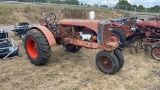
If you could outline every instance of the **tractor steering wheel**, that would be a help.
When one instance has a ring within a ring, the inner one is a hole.
[[[130,16],[130,14],[128,12],[124,17],[125,20],[129,20]]]
[[[52,25],[50,24],[55,24],[56,22],[56,15],[53,13],[49,13],[46,17],[47,24]]]

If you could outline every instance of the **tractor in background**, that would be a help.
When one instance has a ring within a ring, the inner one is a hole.
[[[73,19],[68,19],[60,20],[57,24],[56,19],[56,15],[53,13],[49,13],[46,17],[39,20],[41,26],[32,27],[27,33],[24,40],[24,44],[25,50],[29,60],[34,64],[37,65],[44,65],[48,63],[52,54],[51,53],[51,46],[60,45],[62,45],[67,51],[72,52],[78,52],[82,47],[90,49],[98,49],[102,50],[96,55],[96,64],[99,70],[104,73],[107,74],[113,74],[120,70],[123,66],[124,62],[124,58],[122,54],[118,48],[119,44],[118,42],[113,41],[112,42],[110,38],[111,36],[111,22],[108,20],[93,20]]]
[[[159,17],[155,16],[156,15],[151,15],[152,17],[145,19],[140,19],[137,17],[131,17],[130,14],[126,14],[124,18],[115,20],[110,20],[112,23],[112,28],[113,30],[111,32],[111,41],[115,41],[120,42],[120,48],[123,48],[128,45],[132,43],[134,44],[136,40],[140,41],[138,45],[134,48],[137,48],[137,46],[141,46],[144,50],[146,52],[150,51],[149,50],[150,47],[151,49],[151,55],[154,59],[159,60],[160,60],[160,21]],[[144,18],[145,15],[146,14],[142,14]],[[136,49],[135,49],[136,51],[138,50]]]
[[[146,52],[150,49],[148,48],[151,48],[151,55],[154,59],[159,60],[160,60],[160,20],[158,17],[154,20],[142,21],[137,22],[136,25],[137,29],[136,30],[136,35],[137,35],[140,40],[141,38],[141,46],[143,46],[143,47]]]
[[[109,21],[113,22],[110,24],[112,24],[111,39],[113,41],[115,41],[120,42],[120,46],[118,46],[122,49],[126,46],[135,41],[136,41],[136,37],[135,33],[136,29],[136,23],[138,19],[136,16],[131,17],[129,13],[128,13],[123,17],[119,19],[111,20]]]

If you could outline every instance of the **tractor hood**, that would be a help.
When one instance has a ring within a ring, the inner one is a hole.
[[[140,21],[136,22],[137,25],[144,26],[149,26],[156,27],[160,28],[160,21]]]
[[[112,23],[108,20],[88,20],[74,19],[63,19],[65,20],[60,20],[59,23],[61,25],[67,25],[80,26],[84,26],[93,30],[97,33],[98,33],[98,31],[100,24],[108,24]]]
[[[98,31],[98,28],[100,20],[87,20],[73,19],[63,19],[65,20],[60,20],[59,23],[61,25],[67,25],[80,26],[84,26],[96,31]]]

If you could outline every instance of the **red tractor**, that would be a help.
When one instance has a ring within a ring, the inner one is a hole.
[[[112,24],[112,28],[113,30],[111,32],[111,40],[114,41],[118,41],[120,42],[120,46],[118,47],[123,48],[127,45],[128,45],[136,40],[135,32],[136,28],[136,20],[139,18],[135,17],[131,17],[130,14],[127,14],[122,18],[114,20],[109,20],[113,23],[110,24]]]
[[[32,63],[36,65],[45,65],[49,60],[51,56],[51,46],[59,45],[63,45],[66,49],[67,51],[72,52],[77,52],[83,47],[91,49],[100,49],[103,50],[99,52],[96,56],[96,64],[99,70],[106,74],[113,74],[120,70],[123,66],[124,62],[124,58],[118,48],[119,44],[120,43],[116,42],[110,40],[111,32],[111,22],[108,20],[84,20],[68,19],[60,20],[57,24],[56,21],[56,15],[53,13],[51,13],[46,16],[48,17],[39,20],[41,26],[33,27],[27,33],[24,40],[24,44],[27,56],[31,62]]]
[[[151,18],[144,20],[146,19],[139,19],[136,17],[130,17],[130,14],[127,14],[124,18],[117,20],[110,20],[112,23],[112,28],[113,30],[111,32],[111,41],[116,41],[121,43],[119,47],[122,48],[125,46],[131,44],[129,43],[133,43],[137,40],[140,39],[140,41],[141,41],[139,45],[142,46],[146,53],[149,49],[150,46],[151,50],[151,53],[152,57],[158,60],[160,60],[160,20],[157,16],[157,18]],[[146,15],[142,14],[144,18],[149,16],[151,15]],[[152,17],[154,16],[156,15],[152,15]]]
[[[137,29],[136,31],[136,35],[141,39],[141,43],[145,50],[146,51],[150,50],[148,49],[150,46],[151,50],[151,54],[154,59],[160,60],[160,21],[158,17],[156,20],[142,21],[137,22],[136,25]]]

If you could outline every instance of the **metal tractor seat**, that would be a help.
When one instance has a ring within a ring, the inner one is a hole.
[[[19,56],[19,50],[18,45],[14,40],[13,38],[9,38],[8,35],[8,33],[1,30],[0,33],[0,59],[5,59],[10,57]]]

